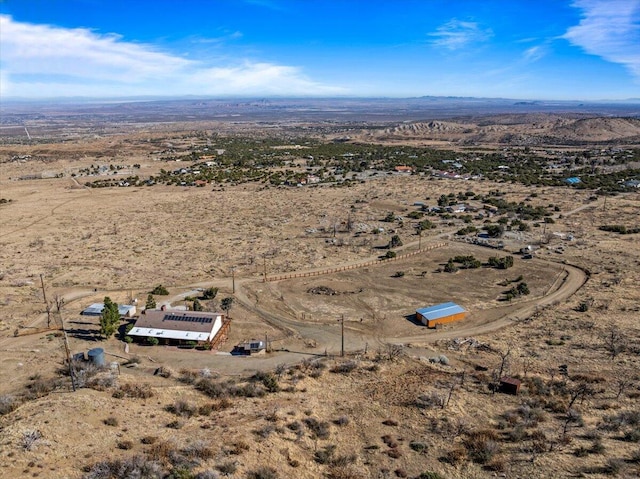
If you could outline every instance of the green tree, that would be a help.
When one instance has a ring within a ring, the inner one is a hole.
[[[218,292],[218,288],[212,287],[205,289],[202,296],[202,299],[207,300],[211,300],[215,298]]]
[[[167,295],[170,293],[169,292],[164,286],[160,285],[157,285],[151,292],[151,294],[158,295]]]
[[[202,311],[203,309],[203,307],[199,300],[196,298],[193,302],[193,311]]]
[[[501,237],[504,231],[504,227],[501,225],[492,224],[485,226],[485,228],[484,228],[487,232],[488,236],[493,237]]]
[[[100,332],[104,337],[108,339],[116,332],[120,318],[120,316],[117,303],[115,303],[108,297],[104,297],[104,308],[101,315],[100,324]]]
[[[154,309],[157,307],[155,299],[152,294],[148,294],[148,296],[146,302],[145,309],[150,309],[148,310]]]
[[[232,306],[233,302],[233,298],[231,297],[227,297],[222,299],[221,303],[221,307],[225,312],[229,317],[229,312]]]
[[[400,235],[393,235],[388,245],[388,248],[394,248],[399,247],[403,245],[403,243],[399,236]]]

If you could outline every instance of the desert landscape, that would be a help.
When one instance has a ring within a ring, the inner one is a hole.
[[[566,104],[564,109],[490,102],[484,106],[417,100],[402,103],[345,101],[338,117],[334,101],[135,102],[92,109],[88,105],[44,106],[36,114],[24,104],[3,105],[0,139],[0,472],[3,477],[80,478],[142,477],[199,478],[331,478],[640,477],[640,252],[638,214],[640,203],[640,121],[631,107]],[[220,312],[226,302],[230,328],[224,340],[213,350],[126,340],[135,318],[123,318],[112,337],[101,334],[100,318],[81,315],[82,309],[107,297],[120,304],[144,305],[150,295],[159,306]],[[427,329],[417,317],[416,309],[451,301],[466,309],[465,319]],[[247,357],[230,354],[235,346],[248,340],[264,341],[265,352]],[[68,358],[101,347],[108,358],[105,367]],[[149,294],[161,284],[168,295]]]

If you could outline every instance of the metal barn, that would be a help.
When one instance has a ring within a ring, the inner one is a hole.
[[[464,319],[467,312],[464,308],[452,302],[448,302],[428,307],[422,308],[416,310],[416,317],[421,323],[430,328],[434,328],[438,325],[452,322]]]

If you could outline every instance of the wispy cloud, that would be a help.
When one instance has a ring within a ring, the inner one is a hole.
[[[454,19],[437,28],[435,32],[428,35],[435,38],[432,42],[434,45],[446,48],[450,50],[454,50],[461,49],[471,44],[476,44],[485,42],[493,36],[492,30],[488,28],[483,29],[477,22],[462,21]]]
[[[535,62],[541,59],[545,56],[547,52],[545,47],[541,45],[537,45],[529,48],[523,52],[522,58],[524,62],[529,63]]]
[[[640,79],[640,0],[576,0],[572,5],[582,11],[582,18],[579,24],[568,29],[562,37],[569,41],[572,45],[580,47],[587,53],[601,57],[610,62],[621,64],[627,67],[633,75]]]
[[[256,61],[242,60],[233,63],[215,64],[189,59],[163,51],[152,45],[127,42],[117,35],[102,35],[87,29],[73,29],[17,22],[10,15],[0,15],[0,76],[3,95],[20,96],[77,96],[174,95],[196,94],[209,95],[326,95],[344,93],[342,89],[311,80],[297,67]]]

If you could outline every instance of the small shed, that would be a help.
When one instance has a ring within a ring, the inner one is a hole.
[[[428,307],[422,308],[416,310],[416,317],[421,323],[430,328],[434,328],[438,325],[461,320],[466,316],[467,311],[462,307],[452,302],[448,302]]]
[[[259,340],[252,339],[252,340],[245,341],[238,344],[233,348],[232,354],[237,355],[247,355],[264,354],[266,351],[266,347],[264,342]]]
[[[93,303],[82,311],[80,315],[91,316],[101,316],[102,312],[104,308],[104,303]],[[136,305],[130,305],[118,304],[118,311],[121,317],[125,317],[129,318],[134,316],[136,313]]]
[[[521,381],[517,379],[509,377],[502,377],[500,380],[499,391],[507,394],[518,395],[521,385]]]

